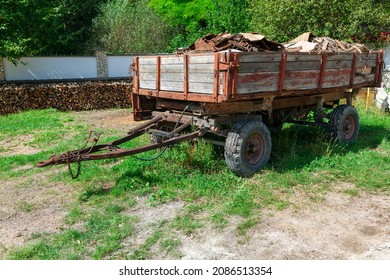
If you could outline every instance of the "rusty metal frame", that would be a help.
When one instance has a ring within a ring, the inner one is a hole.
[[[201,137],[208,131],[206,128],[200,128],[194,132],[187,134],[176,136],[177,133],[179,133],[191,124],[193,120],[186,120],[186,122],[169,133],[169,139],[164,139],[160,142],[130,149],[123,149],[118,146],[131,140],[148,132],[151,127],[164,120],[164,115],[159,115],[135,128],[129,131],[127,135],[114,141],[108,143],[96,145],[97,139],[93,146],[85,148],[85,146],[81,149],[66,152],[60,155],[53,156],[48,160],[37,163],[37,167],[43,167],[51,165],[68,164],[75,162],[94,160],[98,160],[128,156],[153,150],[169,146]]]
[[[285,52],[283,52],[280,64],[280,69],[278,85],[278,94],[276,94],[280,96],[282,94],[284,86],[284,82],[286,73],[286,67],[287,57],[287,53]]]
[[[352,66],[351,67],[350,84],[351,88],[353,86],[356,74],[356,68],[358,56],[359,55],[355,52],[353,56]]]
[[[188,55],[184,55],[183,57],[184,75],[183,87],[184,91],[183,90],[184,96],[184,100],[186,100],[188,99],[189,85],[189,57]]]
[[[322,87],[324,80],[326,68],[327,56],[327,54],[322,54],[321,63],[321,65],[319,77],[317,90],[318,92],[322,90]]]

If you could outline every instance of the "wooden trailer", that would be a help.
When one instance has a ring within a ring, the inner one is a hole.
[[[359,130],[359,120],[357,111],[352,105],[352,99],[360,88],[379,86],[381,82],[383,63],[383,52],[355,53],[324,53],[320,54],[276,52],[249,53],[229,51],[225,52],[178,55],[163,55],[135,57],[133,63],[134,78],[132,99],[134,120],[142,120],[159,116],[163,119],[157,123],[157,130],[151,132],[152,141],[163,141],[165,135],[162,131],[172,129],[176,124],[189,122],[199,128],[208,129],[204,137],[216,144],[224,145],[226,162],[233,172],[241,176],[251,176],[266,164],[270,156],[272,144],[270,130],[279,130],[284,122],[291,122],[323,126],[330,130],[332,136],[342,143],[351,143],[356,140]],[[346,104],[339,104],[342,99],[346,99]]]
[[[100,134],[91,133],[83,149],[69,151],[38,163],[39,167],[58,164],[67,164],[73,179],[80,173],[80,162],[84,161],[129,156],[202,137],[214,144],[223,146],[226,163],[235,174],[245,177],[249,177],[261,169],[269,160],[272,144],[270,130],[279,130],[285,122],[324,126],[329,130],[331,135],[341,143],[351,143],[356,140],[359,130],[359,119],[357,111],[352,105],[352,99],[360,88],[380,86],[383,64],[383,52],[357,53],[328,53],[316,54],[277,52],[247,53],[229,51],[225,52],[178,55],[163,55],[135,57],[132,65],[134,74],[132,99],[134,120],[147,120],[120,139],[104,144],[98,144]],[[145,133],[150,133],[151,143],[143,146],[130,149],[120,148],[121,145]],[[69,165],[74,162],[78,163],[77,173],[74,175]],[[346,100],[345,104],[340,104],[342,99]]]

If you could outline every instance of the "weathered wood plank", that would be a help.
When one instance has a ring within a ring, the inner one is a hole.
[[[270,79],[268,78],[274,79],[279,76],[279,72],[266,72],[262,73],[253,73],[255,74],[247,73],[239,73],[238,76],[238,83],[248,83],[261,82],[265,80],[266,79]]]
[[[183,82],[184,80],[184,74],[183,72],[179,73],[172,73],[162,72],[161,75],[160,80],[161,82],[174,81]]]
[[[357,68],[362,67],[375,67],[376,65],[376,60],[359,59],[358,58],[356,66]]]
[[[310,78],[306,79],[289,79],[285,80],[284,85],[284,90],[291,90],[310,89],[316,89],[318,85],[318,78]]]
[[[139,72],[142,73],[156,73],[156,64],[152,65],[146,64],[139,64]]]
[[[277,90],[278,84],[279,72],[274,72],[272,73],[261,73],[253,75],[243,75],[238,77],[237,90],[237,94],[246,94],[258,92],[273,91]]]
[[[214,60],[215,58],[214,54],[211,54],[207,55],[198,55],[200,56],[194,55],[190,55],[189,58],[189,63],[192,64],[214,64]]]
[[[377,53],[359,53],[358,56],[358,60],[361,59],[372,60],[376,60],[377,58]]]
[[[146,57],[140,56],[139,59],[139,65],[156,65],[157,63],[157,57]]]
[[[213,94],[214,84],[212,83],[206,83],[192,82],[190,83],[189,84],[189,92],[192,93]]]
[[[184,88],[184,86],[183,82],[177,81],[161,81],[160,88],[161,90],[168,91],[172,91],[183,92]]]
[[[156,72],[141,72],[139,75],[139,77],[141,81],[146,80],[154,80],[155,82],[156,78]]]
[[[347,69],[336,69],[326,70],[325,73],[324,80],[322,86],[324,88],[328,88],[344,86],[348,86],[350,82],[351,69],[349,68]]]
[[[374,82],[375,80],[375,74],[370,74],[368,75],[358,75],[355,77],[354,84],[360,84],[368,82]]]
[[[184,73],[184,64],[167,65],[165,64],[163,65],[162,63],[161,68],[161,73]]]
[[[214,74],[212,73],[194,73],[191,75],[189,75],[189,81],[192,82],[198,82],[213,83],[214,81]],[[221,76],[220,79],[221,81]]]
[[[183,56],[162,56],[161,59],[161,64],[164,65],[173,65],[178,64],[183,65],[183,60],[184,62]]]
[[[311,61],[321,61],[321,55],[319,54],[287,54],[287,61],[300,61],[304,62]]]
[[[352,67],[352,60],[336,60],[332,61],[327,61],[326,65],[326,69],[337,69],[348,68]]]
[[[299,61],[287,61],[286,65],[286,69],[287,71],[292,70],[296,71],[305,70],[313,70],[315,71],[320,69],[321,62],[318,60],[316,61],[307,61],[303,62]]]
[[[337,53],[333,54],[328,54],[327,57],[327,61],[329,61],[342,60],[340,61],[348,60],[352,61],[353,59],[354,54],[352,53]]]
[[[280,68],[280,62],[273,62],[269,63],[240,63],[239,69],[239,73],[249,73],[268,72],[274,72],[279,70]]]
[[[281,53],[271,53],[268,52],[264,53],[239,53],[239,62],[242,63],[246,63],[271,62],[280,62],[281,60]]]
[[[247,94],[263,92],[270,92],[277,91],[277,85],[275,81],[275,85],[263,85],[263,83],[256,83],[238,84],[237,87],[237,94],[241,95],[242,94]]]
[[[140,88],[145,89],[156,89],[156,80],[142,80],[141,78],[140,83]]]
[[[191,76],[191,73],[214,73],[214,64],[189,64],[189,72]]]
[[[285,78],[286,80],[291,79],[298,79],[296,80],[302,79],[306,79],[319,78],[319,71],[286,71]]]

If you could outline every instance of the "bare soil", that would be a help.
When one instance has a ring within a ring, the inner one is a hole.
[[[390,197],[386,195],[361,191],[355,196],[348,195],[343,191],[354,188],[353,184],[336,184],[319,199],[314,201],[299,192],[288,198],[292,205],[283,210],[258,210],[259,223],[248,231],[246,236],[239,235],[236,229],[242,218],[234,216],[230,217],[229,225],[222,230],[213,228],[211,224],[203,227],[189,237],[179,232],[174,233],[181,241],[180,253],[183,259],[385,259],[390,260]],[[50,181],[50,172],[59,172],[54,169],[48,169],[43,172],[21,178],[3,180],[0,176],[0,258],[6,258],[8,251],[15,246],[23,245],[30,241],[32,235],[42,232],[58,232],[64,224],[64,220],[69,204],[74,203],[76,191],[70,186]],[[124,242],[125,250],[141,245],[156,228],[158,223],[165,219],[169,220],[182,213],[185,202],[177,201],[151,207],[145,198],[138,198],[137,206],[127,213],[139,217],[135,238]],[[74,113],[75,117],[97,129],[115,129],[126,132],[133,124],[128,110],[105,110]],[[7,140],[7,151],[0,156],[6,156],[20,150],[20,139]],[[156,252],[151,255],[153,259],[170,258]],[[17,168],[27,170],[36,167],[27,165]],[[31,136],[26,136],[26,142],[32,141]],[[24,153],[37,152],[27,149]]]

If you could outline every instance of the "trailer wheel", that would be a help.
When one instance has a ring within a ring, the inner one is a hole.
[[[245,121],[238,122],[228,134],[225,144],[225,149],[224,154],[226,163],[229,167],[236,175],[244,177],[249,177],[260,170],[269,161],[272,146],[270,132],[265,124],[258,120],[243,120]]]
[[[332,112],[329,118],[330,129],[332,137],[342,144],[348,144],[353,143],[356,141],[359,131],[360,124],[359,123],[359,118],[357,110],[353,106],[347,105],[338,105]]]

